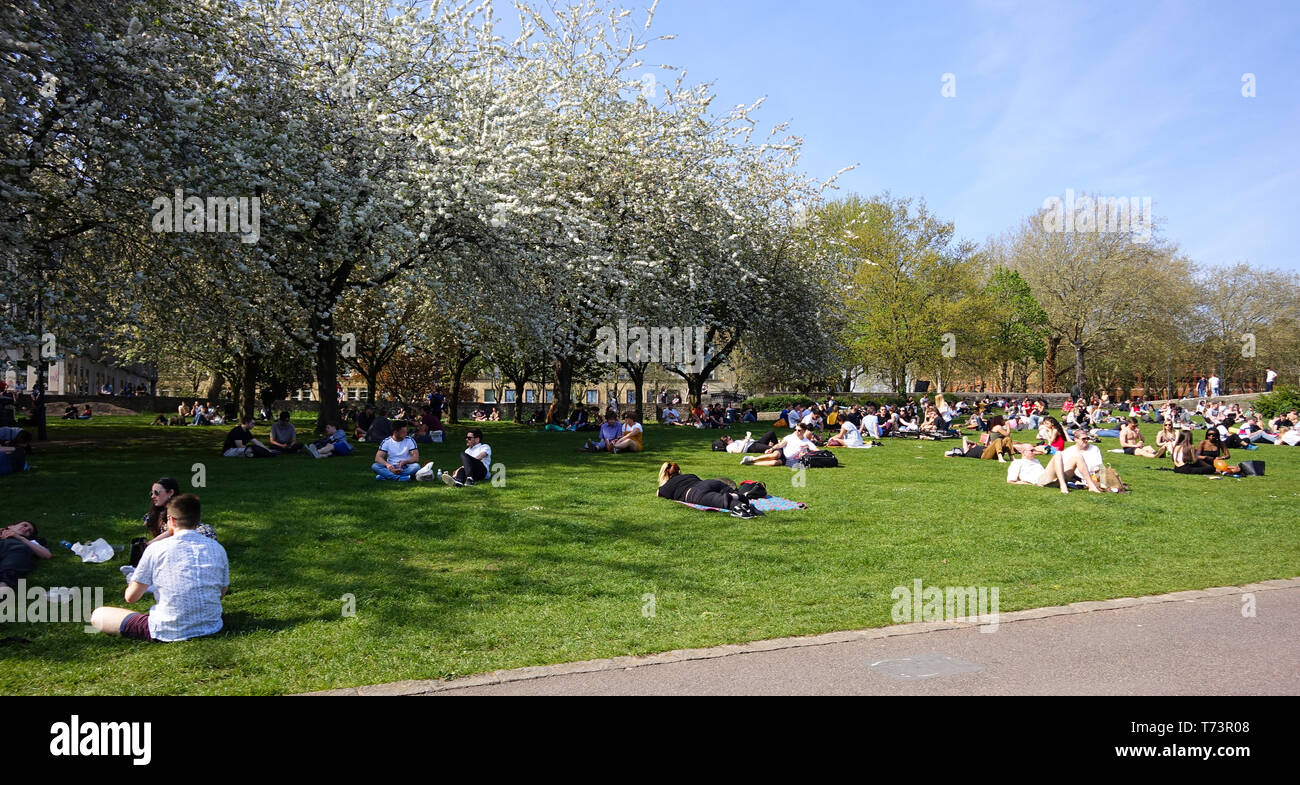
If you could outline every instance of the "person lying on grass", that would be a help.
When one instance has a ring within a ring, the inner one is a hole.
[[[734,483],[720,478],[704,480],[693,474],[682,474],[679,465],[674,462],[666,462],[659,468],[657,496],[676,501],[729,510],[733,516],[746,519],[761,516],[762,512],[756,509],[735,490]]]
[[[753,439],[752,432],[747,432],[745,438],[740,440],[734,439],[730,436],[725,435],[716,440],[712,444],[713,451],[724,451],[735,454],[748,453],[764,453],[779,441],[775,431],[769,431],[757,440]]]
[[[317,459],[335,456],[347,456],[353,454],[354,450],[346,439],[346,432],[341,428],[333,423],[329,423],[325,425],[326,436],[305,448]]]
[[[17,588],[18,580],[29,575],[33,565],[33,558],[50,559],[52,554],[37,537],[37,528],[29,521],[19,521],[0,531],[0,587]],[[24,602],[26,598],[18,598]]]
[[[226,552],[220,544],[194,530],[202,517],[199,498],[191,493],[174,497],[167,505],[167,521],[171,537],[146,549],[125,591],[124,599],[129,603],[138,602],[151,590],[158,601],[147,613],[106,606],[95,609],[91,616],[91,625],[101,632],[116,636],[160,642],[178,641],[214,634],[222,629],[222,599],[229,585],[229,570]]]
[[[799,423],[793,432],[774,445],[761,456],[746,455],[741,461],[742,465],[771,466],[782,466],[795,467],[803,456],[817,449],[817,445],[809,439],[809,432],[803,423]]]
[[[1016,443],[1012,448],[1020,455],[1009,464],[1007,475],[1007,482],[1011,484],[1034,485],[1046,470],[1037,460],[1038,448],[1028,443]]]
[[[1072,481],[1083,483],[1089,492],[1102,493],[1097,477],[1104,469],[1104,460],[1100,450],[1093,442],[1092,436],[1081,428],[1074,432],[1074,445],[1053,455],[1042,475],[1035,480],[1034,484],[1045,487],[1054,482],[1058,483],[1061,493],[1069,494],[1067,483]]]
[[[371,470],[376,473],[376,479],[403,481],[410,481],[420,469],[418,446],[407,434],[409,424],[404,421],[392,422],[392,434],[383,440],[378,449]]]

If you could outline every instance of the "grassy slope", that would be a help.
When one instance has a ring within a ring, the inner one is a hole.
[[[715,432],[650,426],[643,455],[593,456],[572,453],[583,437],[494,424],[485,430],[496,460],[506,465],[505,487],[452,490],[440,484],[377,483],[367,469],[371,455],[318,461],[294,455],[265,460],[221,459],[216,452],[225,428],[148,428],[149,417],[106,418],[54,426],[54,441],[36,456],[39,471],[0,480],[4,518],[30,517],[48,539],[127,541],[138,534],[149,483],[159,475],[174,475],[187,491],[196,461],[206,465],[205,520],[216,527],[233,564],[226,630],[213,638],[160,647],[83,634],[77,624],[3,624],[0,636],[21,635],[32,642],[0,644],[0,693],[277,693],[475,673],[494,669],[890,624],[891,589],[920,577],[928,586],[998,586],[1002,611],[1300,575],[1296,474],[1300,450],[1269,447],[1233,456],[1266,459],[1269,476],[1240,481],[1181,476],[1141,468],[1166,463],[1108,454],[1134,493],[1106,497],[1006,485],[1001,463],[941,458],[952,443],[887,440],[884,449],[840,452],[844,468],[807,471],[807,487],[792,487],[789,469],[739,467],[736,457],[707,450]],[[702,476],[763,479],[773,493],[809,502],[809,510],[770,514],[753,522],[692,510],[654,497],[656,468],[667,458]],[[55,559],[41,564],[28,581],[41,585],[101,585],[110,604],[121,604],[120,560],[86,565],[56,544]],[[443,445],[422,445],[422,456],[452,468],[462,427]],[[356,596],[356,618],[341,617],[343,594]],[[642,615],[645,593],[655,594],[655,617]]]

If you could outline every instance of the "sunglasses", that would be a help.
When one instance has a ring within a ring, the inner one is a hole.
[[[157,496],[161,495],[167,491],[150,490],[150,495],[153,496]]]

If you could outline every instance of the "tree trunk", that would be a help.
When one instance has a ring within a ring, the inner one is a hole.
[[[1062,339],[1062,336],[1052,336],[1048,338],[1043,383],[1043,393],[1057,393],[1057,372],[1056,363],[1058,347]]]
[[[458,424],[458,405],[460,401],[463,375],[466,367],[479,354],[478,350],[468,351],[458,347],[456,363],[454,369],[451,394],[452,399],[448,414],[448,422],[452,424]]]
[[[316,381],[320,392],[319,411],[316,432],[322,435],[327,424],[340,422],[339,408],[336,391],[338,380],[338,359],[337,348],[333,335],[333,325],[331,319],[316,325],[314,331],[317,336],[328,335],[328,339],[317,344],[316,357]]]
[[[528,380],[524,378],[511,379],[516,393],[516,399],[514,405],[514,410],[513,421],[520,424],[523,423],[523,411],[522,407],[524,396],[524,390]]]
[[[1075,386],[1080,392],[1086,394],[1087,390],[1085,382],[1085,374],[1086,368],[1083,344],[1079,341],[1071,341],[1076,351],[1075,366],[1076,375]]]
[[[251,418],[255,416],[256,392],[256,384],[258,373],[258,360],[256,356],[248,355],[243,358],[243,363],[240,396],[240,413],[241,419]]]
[[[363,374],[366,384],[367,402],[373,403],[375,397],[377,393],[377,374],[374,376],[367,376]]]
[[[623,367],[627,370],[635,392],[635,416],[637,422],[644,422],[643,416],[644,410],[644,383],[648,363],[629,363],[623,363]]]
[[[559,403],[558,410],[563,411],[570,411],[572,399],[571,391],[573,380],[573,357],[566,356],[558,358],[554,361],[555,382],[554,387],[554,401]]]

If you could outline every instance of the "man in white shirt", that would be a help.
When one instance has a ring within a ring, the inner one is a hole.
[[[804,424],[799,424],[793,433],[788,435],[761,456],[747,455],[741,461],[741,465],[776,466],[782,466],[795,467],[802,456],[807,453],[817,450],[817,445],[808,439],[808,432]]]
[[[1074,481],[1083,482],[1091,492],[1102,493],[1096,477],[1104,468],[1104,458],[1100,450],[1092,441],[1092,437],[1083,429],[1077,429],[1074,435],[1075,444],[1053,455],[1042,475],[1035,480],[1036,485],[1045,487],[1056,481],[1062,493],[1069,493],[1067,482]]]
[[[453,487],[461,487],[472,486],[488,477],[491,467],[491,447],[483,442],[482,429],[472,428],[466,434],[466,449],[459,454],[462,466],[451,473],[439,472],[437,476],[447,485]],[[421,470],[421,474],[432,471],[432,462]]]
[[[1220,378],[1217,374],[1209,376],[1209,388],[1211,397],[1216,397],[1220,395]]]
[[[1274,384],[1278,376],[1278,374],[1271,366],[1266,369],[1266,376],[1265,391],[1270,392],[1273,390]]]
[[[381,442],[371,469],[376,473],[376,479],[404,481],[411,481],[420,469],[418,448],[414,440],[407,436],[408,424],[402,421],[393,422],[392,434]]]
[[[663,421],[665,425],[680,425],[680,418],[679,414],[675,408],[670,406],[663,410]]]
[[[173,642],[214,634],[222,629],[222,599],[229,585],[229,566],[226,552],[218,542],[198,532],[195,528],[201,519],[199,498],[191,493],[174,497],[167,503],[167,521],[171,536],[153,543],[145,551],[128,584],[124,598],[129,603],[139,602],[150,590],[158,600],[148,613],[140,613],[116,607],[99,607],[91,614],[91,625],[100,631],[111,635],[158,642]]]

